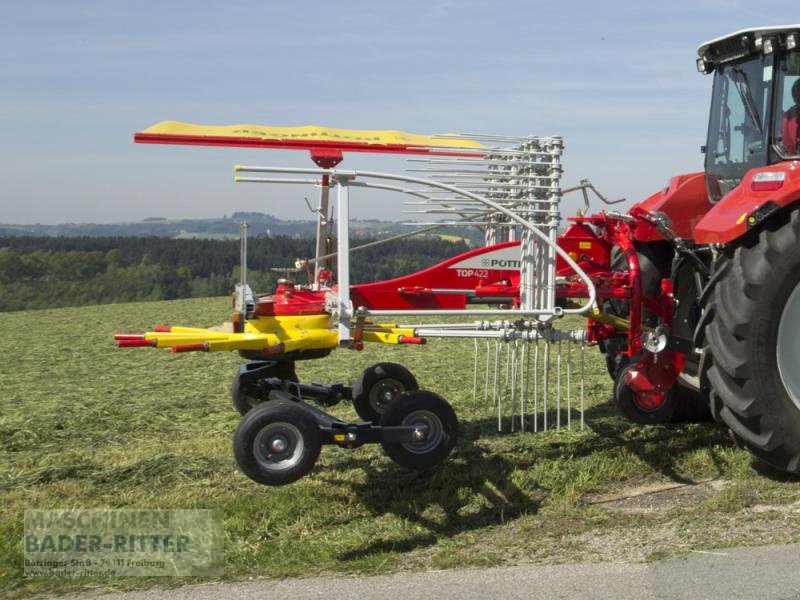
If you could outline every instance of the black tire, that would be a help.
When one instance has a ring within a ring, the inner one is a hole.
[[[675,395],[675,408],[671,420],[672,423],[710,422],[714,420],[709,406],[709,399],[707,394],[703,392],[684,385],[679,380],[676,384]]]
[[[235,458],[242,472],[257,483],[272,486],[284,485],[296,481],[308,473],[313,467],[319,455],[321,446],[321,436],[316,420],[299,406],[293,403],[282,401],[272,401],[257,406],[248,412],[240,422],[234,434],[233,441]]]
[[[800,472],[800,398],[793,399],[779,369],[778,342],[784,311],[800,281],[800,210],[795,209],[785,220],[771,223],[769,227],[744,239],[734,248],[726,250],[720,269],[723,273],[708,297],[706,335],[707,345],[708,381],[711,387],[712,410],[731,431],[736,440],[763,461],[780,470],[795,473]],[[787,380],[796,382],[794,372],[786,369]],[[798,336],[798,332],[784,330],[783,335]]]
[[[617,381],[620,371],[630,363],[630,357],[620,353],[625,343],[620,336],[614,336],[602,341],[602,351],[605,355],[605,361],[607,370],[609,375],[613,381]],[[607,310],[604,305],[604,312],[607,314],[616,314]]]
[[[252,408],[266,400],[266,391],[253,389],[253,382],[246,384],[242,382],[241,372],[237,372],[232,383],[231,395],[233,407],[243,416],[247,414]],[[293,362],[278,362],[264,373],[262,379],[276,378],[282,381],[298,382]]]
[[[666,242],[653,242],[636,245],[639,262],[643,294],[652,297],[660,293],[662,279],[670,277],[672,269],[673,248]],[[697,319],[698,306],[697,293],[691,268],[684,264],[677,274],[675,294],[679,301],[678,312],[675,316],[675,334],[688,339],[694,336],[694,324]],[[672,393],[671,422],[704,422],[712,420],[708,396],[703,389],[696,390],[678,381]],[[610,376],[616,383],[631,363],[630,357],[618,353],[619,349],[625,346],[625,342],[618,336],[604,341],[606,366]],[[604,312],[627,318],[629,309],[627,301],[611,300],[604,304]],[[615,248],[616,252],[612,256],[612,270],[627,270],[624,255]],[[645,309],[642,322],[651,327],[657,326],[658,318]],[[683,369],[693,375],[697,374],[697,365],[688,363]],[[635,422],[663,422],[649,419]]]
[[[667,242],[652,242],[640,244],[636,247],[639,264],[643,295],[652,297],[659,295],[662,278],[669,277],[673,251],[671,247]],[[630,364],[630,357],[620,354],[620,348],[625,347],[625,341],[619,337],[613,337],[603,342],[607,370],[611,378],[616,382],[622,370]],[[629,312],[628,301],[613,299],[604,302],[602,312],[627,319]],[[614,247],[612,251],[611,271],[628,271],[627,262],[624,255],[618,248]],[[645,311],[642,321],[654,327],[657,320],[649,311]]]
[[[395,363],[383,362],[371,366],[364,370],[353,387],[353,405],[358,415],[365,421],[378,423],[389,404],[398,398],[403,392],[419,390],[418,384],[412,373],[401,365]]]
[[[614,398],[620,411],[631,421],[640,424],[662,424],[671,422],[677,405],[677,385],[672,387],[658,406],[647,407],[625,382],[625,375],[636,365],[635,361],[622,368],[614,386]]]
[[[458,430],[458,422],[453,408],[443,398],[429,391],[418,390],[404,393],[388,406],[380,421],[380,426],[420,425],[426,429],[426,437],[417,442],[399,443],[382,442],[383,449],[394,462],[411,469],[422,470],[438,465],[445,460],[455,446]]]

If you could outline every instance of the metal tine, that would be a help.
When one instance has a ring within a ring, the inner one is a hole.
[[[580,387],[580,412],[581,430],[585,429],[584,428],[584,379],[585,349],[585,345],[583,342],[580,346],[581,350],[581,364]]]
[[[419,205],[423,205],[426,203],[429,205],[445,205],[478,207],[480,204],[459,198],[448,196],[443,196],[441,197],[434,197],[421,201],[406,201],[404,204],[411,205],[415,202]],[[498,195],[493,195],[492,199],[502,204],[505,202],[519,202],[519,200],[510,197],[506,200]]]
[[[559,338],[557,342],[557,364],[556,405],[556,430],[560,432],[561,426],[561,372],[562,352],[561,339]]]
[[[517,379],[516,406],[517,412],[515,413],[518,418],[518,423],[520,431],[523,431],[523,415],[524,407],[523,403],[524,385],[524,359],[523,361],[525,343],[524,340],[515,340],[516,352],[516,360]]]
[[[533,151],[510,148],[485,148],[480,150],[481,155],[474,157],[479,159],[485,157],[495,158],[510,157],[518,157],[527,158],[534,156],[552,157],[552,154],[545,151]],[[437,152],[437,151],[448,152],[454,151],[454,153],[467,158],[476,154],[476,149],[468,149],[430,146],[425,148],[408,146],[408,150],[421,150]],[[557,161],[542,161],[542,164],[553,164]]]
[[[404,210],[400,212],[403,214],[452,214],[477,215],[484,215],[485,213],[481,211],[473,209],[455,208],[450,209],[444,208],[430,208],[432,209],[410,210]]]
[[[501,221],[504,215],[495,210],[487,210],[476,205],[465,202],[456,204],[448,200],[435,200],[422,203],[405,203],[405,206],[416,206],[443,207],[452,208],[456,210],[462,209],[464,210],[469,209],[475,212],[479,212],[486,215],[487,219],[493,219],[497,222],[504,222],[508,223],[510,221]],[[527,203],[522,199],[509,196],[503,197],[498,194],[490,194],[493,200],[505,208],[516,211],[522,214],[550,214],[549,210],[545,208],[535,208],[526,206]]]
[[[498,432],[502,431],[502,400],[507,395],[509,388],[511,362],[511,345],[507,342],[505,342],[506,353],[504,385],[502,387],[498,402],[497,409]]]
[[[502,141],[507,141],[513,143],[538,142],[551,143],[557,142],[561,143],[562,139],[557,136],[535,136],[531,135],[523,136],[516,136],[493,134],[460,132],[459,133],[438,134],[432,137],[447,139],[460,138],[477,140]]]
[[[474,181],[468,182],[458,182],[451,179],[446,179],[441,182],[450,185],[457,185],[464,189],[473,193],[491,195],[496,193],[500,197],[523,200],[531,203],[558,204],[557,201],[549,200],[543,196],[545,192],[549,193],[550,187],[545,185],[531,185],[526,183],[514,182],[478,182]],[[428,199],[434,200],[434,196]],[[540,194],[541,198],[535,195]]]
[[[517,157],[528,158],[531,156],[536,156],[551,157],[552,155],[545,151],[534,151],[522,150],[511,148],[493,148],[484,150],[484,155],[495,159],[505,157]],[[554,164],[556,161],[542,161],[542,164]],[[430,150],[446,150],[446,148],[442,148],[430,147]]]
[[[458,226],[477,226],[479,225],[484,226],[487,224],[483,221],[465,221],[459,220],[455,221],[449,220],[442,220],[438,221],[409,221],[401,222],[402,225],[417,226],[449,225]]]
[[[560,179],[552,175],[553,165],[542,163],[512,162],[504,163],[475,164],[469,163],[435,163],[426,167],[406,168],[405,172],[438,173],[454,172],[475,175],[490,178],[501,178],[510,177],[516,174],[525,175],[553,181]]]
[[[491,198],[505,207],[517,207],[522,211],[529,209],[533,209],[540,204],[547,205],[549,201],[532,201],[525,197],[521,198],[512,192],[499,189],[491,192],[487,192],[487,196]],[[473,202],[468,199],[464,199],[452,197],[433,197],[420,200],[408,200],[403,203],[407,205],[450,205],[478,207],[488,214],[499,214],[497,210],[493,208],[487,208],[476,202]]]
[[[542,174],[531,174],[520,172],[520,169],[504,171],[495,170],[457,169],[443,169],[431,167],[432,168],[406,169],[407,172],[422,172],[452,177],[473,178],[483,180],[485,179],[496,180],[517,179],[554,181],[556,178]]]
[[[478,340],[477,336],[474,340],[474,353],[473,376],[473,396],[472,409],[473,415],[477,412],[477,379],[478,357]]]
[[[402,213],[431,213],[450,214],[452,213],[470,215],[479,215],[490,216],[489,214],[475,207],[469,207],[465,206],[457,207],[439,207],[435,204],[429,204],[425,205],[412,205],[415,206],[426,206],[431,208],[404,209]],[[538,211],[542,214],[546,214],[548,211]]]
[[[437,194],[448,194],[452,192],[445,190],[432,190],[424,192],[430,201],[442,201],[442,197]],[[540,204],[540,203],[549,204],[558,204],[559,200],[554,200],[547,197],[535,197],[537,198],[527,199],[528,202]],[[453,200],[460,200],[466,202],[473,202],[476,204],[481,204],[476,201],[471,201],[467,198],[456,196],[452,196]],[[508,192],[502,191],[498,190],[492,193],[508,195]]]
[[[454,214],[461,215],[485,215],[485,213],[475,210],[456,208],[451,209],[443,208],[432,208],[428,209],[408,210],[401,210],[401,214],[446,214],[450,215]],[[530,213],[538,215],[545,215],[549,213],[549,211],[541,210],[529,211]],[[516,223],[506,223],[507,226],[512,226],[516,227]]]
[[[510,348],[511,356],[511,409],[510,428],[511,432],[515,432],[514,421],[516,413],[517,389],[517,360],[518,340],[514,339],[513,345],[509,344]]]
[[[473,214],[480,214],[484,215],[489,219],[495,219],[499,222],[500,214],[495,211],[489,211],[481,210],[477,207],[466,203],[462,203],[457,206],[449,206],[450,202],[445,203],[433,202],[406,202],[403,206],[412,207],[434,207],[438,209],[443,208],[454,212],[465,211],[469,211]],[[506,202],[505,207],[511,209],[516,209],[524,215],[549,215],[550,211],[546,209],[530,209],[520,205],[524,204],[520,201]],[[511,224],[507,220],[506,223]]]
[[[551,169],[551,165],[543,165],[542,173],[529,173],[530,169],[524,168],[514,163],[509,163],[508,168],[504,169],[492,169],[494,168],[480,169],[474,168],[468,169],[439,166],[405,169],[406,172],[412,172],[433,173],[443,175],[451,174],[461,176],[472,176],[481,178],[500,179],[512,178],[531,179],[541,179],[551,181],[559,179],[546,173]]]
[[[550,345],[545,339],[544,348],[543,381],[543,398],[542,402],[543,408],[543,431],[547,432],[548,428],[547,400],[549,393],[549,378],[550,356]]]
[[[545,184],[539,187],[550,187],[553,180],[541,176],[536,174],[529,175],[518,173],[484,173],[480,174],[449,171],[445,172],[431,173],[437,175],[441,178],[459,179],[458,184],[462,186],[472,185],[475,182],[485,183],[488,185],[494,183],[506,183],[517,182],[519,186],[524,186],[529,189],[537,189],[530,183],[532,182]]]
[[[550,191],[552,187],[546,186],[533,186],[529,184],[510,183],[502,182],[468,182],[466,188],[473,187],[489,188],[494,187],[517,188],[523,188],[527,190],[545,190]],[[441,182],[450,185],[460,185],[464,186],[465,182],[461,181],[453,181],[448,179]],[[550,203],[557,204],[558,200],[549,200]],[[542,197],[541,202],[548,202],[548,200]]]
[[[534,160],[525,160],[526,156],[521,156],[513,160],[505,159],[500,157],[494,158],[488,155],[484,158],[470,157],[438,158],[413,158],[405,159],[409,162],[428,164],[457,165],[460,166],[474,165],[478,166],[483,165],[487,165],[506,166],[510,164],[524,166],[540,166],[549,167],[554,163]]]
[[[520,347],[520,362],[519,366],[520,380],[519,404],[520,408],[520,431],[525,431],[525,399],[527,374],[525,368],[525,363],[526,349],[529,342],[524,339]]]
[[[567,398],[567,427],[571,432],[571,415],[572,411],[571,402],[571,379],[572,343],[572,339],[568,337],[567,344],[566,386]]]
[[[530,352],[528,352],[528,346],[530,346],[530,340],[523,340],[522,345],[522,352],[519,358],[519,368],[521,375],[520,381],[519,402],[519,427],[520,431],[525,431],[525,411],[528,407],[527,406],[528,364],[525,359],[530,357]]]
[[[484,390],[484,414],[488,408],[489,382],[490,354],[490,342],[487,338],[486,343],[486,363],[485,367]]]
[[[534,423],[534,432],[538,432],[538,399],[539,365],[539,338],[536,338],[535,342],[534,361],[534,386],[533,391],[534,405],[533,409]]]
[[[404,201],[403,204],[407,206],[441,205],[446,202],[447,205],[463,205],[473,207],[478,206],[478,203],[474,201],[465,199],[465,200],[453,198],[451,199],[433,198],[433,199],[409,201]]]
[[[435,195],[437,199],[441,195],[452,194],[453,192],[449,190],[439,189],[415,188],[414,187],[413,192],[422,193],[431,197],[433,200]],[[454,194],[453,199],[466,202],[477,203],[477,201],[461,196],[455,196]]]
[[[500,357],[499,340],[495,340],[495,357],[494,370],[493,399],[492,410],[494,410],[498,403],[498,388],[499,380],[498,382],[499,359]]]

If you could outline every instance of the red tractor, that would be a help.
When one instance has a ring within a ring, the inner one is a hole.
[[[744,30],[701,45],[697,69],[714,77],[704,172],[675,176],[666,187],[623,214],[611,212],[577,217],[556,240],[560,187],[561,138],[514,138],[512,148],[491,149],[461,136],[426,137],[391,131],[363,132],[310,127],[289,130],[246,125],[207,127],[165,122],[135,136],[138,142],[306,149],[319,168],[237,167],[237,172],[268,173],[268,177],[243,177],[237,181],[259,183],[314,183],[321,189],[315,274],[306,286],[284,281],[271,296],[252,296],[245,280],[246,237],[232,331],[163,326],[145,334],[118,334],[119,346],[171,348],[173,352],[238,350],[251,363],[242,367],[233,387],[234,403],[245,416],[237,434],[237,456],[250,477],[271,485],[292,482],[310,470],[322,443],[353,447],[380,440],[400,463],[427,466],[443,461],[453,445],[457,426],[452,408],[439,398],[416,391],[416,380],[402,367],[382,363],[364,373],[355,388],[299,384],[293,362],[323,357],[336,348],[362,349],[364,343],[421,344],[428,337],[469,337],[479,339],[518,343],[576,341],[599,345],[605,353],[617,403],[626,416],[639,424],[702,419],[709,415],[728,428],[735,440],[777,469],[800,473],[800,363],[800,254],[800,152],[797,146],[800,114],[800,25]],[[455,212],[487,231],[487,245],[421,272],[388,281],[349,286],[348,190],[351,185],[409,193],[447,212]],[[441,170],[445,179],[462,178],[462,186],[407,176],[336,169],[344,150],[432,156],[427,172]],[[503,321],[400,326],[380,323],[374,319],[432,315],[501,316]],[[308,398],[326,405],[351,397],[364,423],[344,423],[306,404]],[[337,190],[337,252],[325,250],[330,188]],[[553,331],[553,322],[565,314],[586,314],[588,327],[575,333]],[[523,233],[503,243],[491,235],[497,214]],[[270,441],[264,454],[251,440],[266,431]],[[336,275],[321,265],[336,254]],[[418,424],[408,424],[409,415],[425,416]],[[253,475],[251,458],[265,466]],[[487,309],[469,309],[471,304],[500,305]],[[546,398],[548,387],[546,370],[542,390]],[[581,182],[584,198],[591,184]]]
[[[790,472],[800,472],[800,335],[800,230],[800,151],[797,146],[800,96],[800,25],[742,30],[699,46],[698,71],[714,75],[704,172],[675,176],[664,189],[633,207],[627,214],[648,225],[631,227],[635,257],[620,253],[616,267],[620,271],[640,271],[642,328],[649,331],[643,342],[651,352],[640,353],[616,332],[602,340],[611,374],[616,379],[615,398],[624,412],[638,422],[664,422],[687,408],[696,413],[700,403],[706,405],[715,419],[729,429],[735,440],[773,467]],[[634,301],[605,301],[603,313],[634,318]],[[672,315],[658,309],[657,298],[672,297]],[[664,355],[663,371],[652,360]],[[647,356],[635,363],[630,356]]]

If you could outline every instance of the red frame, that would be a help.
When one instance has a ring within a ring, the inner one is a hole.
[[[298,150],[309,150],[313,156],[336,152],[340,155],[342,151],[357,152],[424,155],[481,157],[485,154],[481,152],[457,151],[452,151],[400,144],[371,144],[358,142],[313,140],[269,139],[245,137],[192,135],[172,134],[157,134],[140,132],[134,134],[134,142],[139,143],[177,145],[190,145],[236,147],[287,149]]]

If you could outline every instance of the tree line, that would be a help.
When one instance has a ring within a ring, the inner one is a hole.
[[[239,279],[239,244],[238,240],[174,239],[158,237],[31,237],[0,237],[0,311],[8,311],[121,302],[227,295]],[[420,270],[469,249],[465,243],[448,241],[433,237],[420,237],[394,241],[353,254],[351,258],[351,282],[356,283],[383,280]],[[256,293],[270,293],[285,272],[276,269],[293,268],[297,259],[312,256],[315,244],[313,239],[277,236],[252,238],[248,242],[248,281]],[[299,283],[308,283],[307,273],[290,274]],[[373,240],[351,240],[352,245]]]

